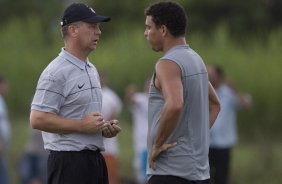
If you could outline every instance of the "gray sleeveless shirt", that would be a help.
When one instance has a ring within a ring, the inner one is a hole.
[[[184,106],[181,116],[176,128],[168,138],[165,143],[170,143],[177,142],[176,146],[166,151],[161,153],[155,162],[154,168],[155,170],[148,168],[147,171],[149,178],[153,175],[169,175],[178,176],[190,180],[204,180],[209,178],[208,148],[209,142],[209,120],[208,97],[208,77],[205,65],[200,56],[187,45],[179,45],[170,49],[160,60],[166,59],[176,63],[180,67],[182,74],[182,78]],[[161,91],[155,88],[153,81],[153,79],[150,86],[149,97],[149,113],[148,118],[149,122],[148,139],[148,149],[149,153],[152,146],[155,140],[159,124],[160,115],[165,101]]]

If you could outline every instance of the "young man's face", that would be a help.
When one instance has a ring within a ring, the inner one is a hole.
[[[152,19],[152,16],[147,16],[146,19],[145,24],[145,28],[144,35],[154,51],[158,52],[163,50],[163,37],[162,37],[160,29],[156,27],[156,26]]]

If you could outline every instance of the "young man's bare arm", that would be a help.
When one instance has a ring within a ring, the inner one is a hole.
[[[212,127],[217,117],[219,112],[220,112],[220,104],[218,96],[217,96],[215,91],[213,87],[209,81],[209,93],[208,91],[209,97],[209,120],[210,128]]]
[[[183,88],[181,80],[181,71],[178,65],[171,61],[167,60],[164,60],[156,64],[156,78],[155,83],[156,87],[162,91],[165,101],[161,114],[159,122],[159,126],[156,137],[155,142],[152,149],[149,160],[150,167],[153,167],[153,162],[160,153],[172,147],[177,143],[164,144],[167,139],[176,127],[179,120],[180,116],[183,106]]]

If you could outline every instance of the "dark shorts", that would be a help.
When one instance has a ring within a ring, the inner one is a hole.
[[[210,184],[209,179],[207,180],[200,180],[192,181],[181,178],[176,176],[166,175],[155,175],[153,176],[149,179],[148,184]]]
[[[211,183],[214,184],[227,184],[229,179],[230,162],[231,156],[231,148],[221,149],[214,148],[210,148],[209,151],[209,159],[211,174]]]
[[[48,184],[108,184],[108,176],[107,169],[104,158],[99,151],[94,151],[84,150],[82,151],[51,151],[49,155],[48,162]]]

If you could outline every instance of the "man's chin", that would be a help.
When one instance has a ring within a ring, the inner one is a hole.
[[[96,50],[97,46],[92,46],[90,49],[91,52]]]
[[[161,50],[162,49],[157,49],[152,47],[152,50],[156,52],[160,52]]]

